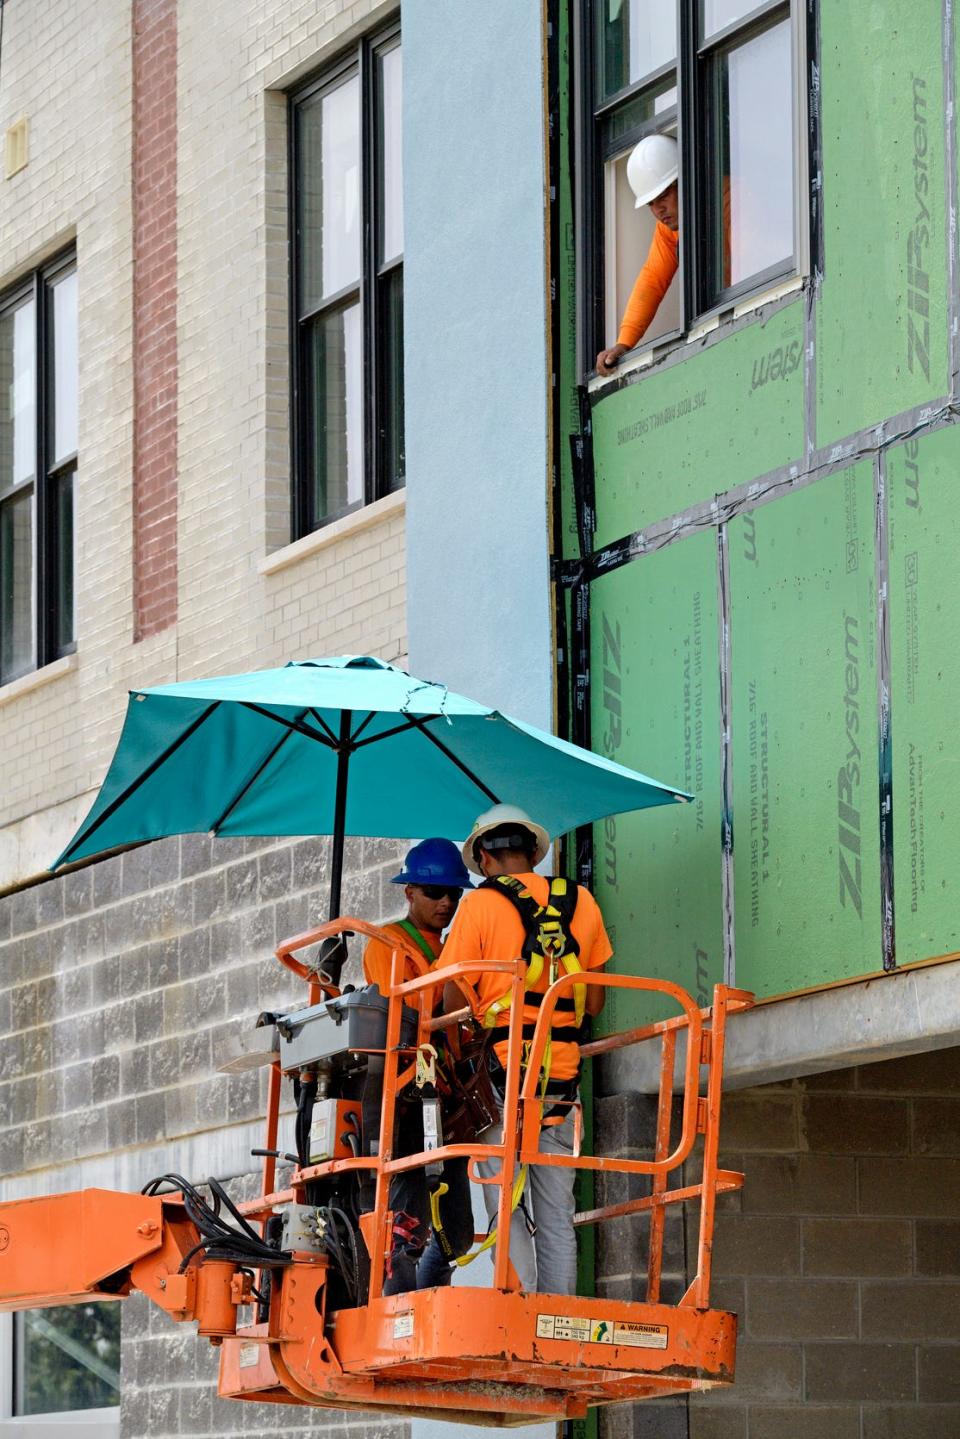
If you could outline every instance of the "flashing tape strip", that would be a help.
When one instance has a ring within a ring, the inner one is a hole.
[[[816,309],[822,281],[824,245],[820,62],[819,0],[807,0],[807,22],[808,163],[809,168],[810,224],[809,238],[811,277],[806,287],[804,301],[804,383],[805,461],[809,464],[816,451]]]
[[[877,425],[868,427],[815,454],[807,468],[799,461],[788,464],[678,514],[619,539],[590,555],[586,562],[569,561],[556,566],[557,581],[569,588],[586,584],[643,555],[654,553],[677,540],[714,528],[793,489],[800,489],[838,470],[846,469],[861,459],[873,458],[880,450],[919,435],[954,424],[960,416],[960,403],[946,397],[912,408]]]
[[[730,580],[727,525],[720,525],[717,531],[718,623],[718,647],[720,687],[721,759],[722,803],[721,820],[721,890],[722,894],[724,983],[735,986],[735,903],[733,861],[733,794],[731,720]]]
[[[960,268],[958,261],[957,172],[956,75],[956,45],[953,6],[953,0],[944,0],[942,48],[945,127],[945,198],[948,281],[948,335],[951,394],[956,397],[960,388],[960,298],[958,291]]]
[[[876,528],[875,549],[877,603],[878,766],[879,774],[880,880],[882,957],[884,970],[890,971],[896,966],[893,825],[892,743],[891,734],[891,659],[889,593],[889,524],[885,453],[881,451],[876,455],[874,467]]]

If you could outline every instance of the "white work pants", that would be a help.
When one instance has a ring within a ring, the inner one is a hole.
[[[577,1250],[574,1222],[575,1205],[573,1192],[576,1172],[572,1167],[530,1165],[522,1198],[537,1230],[535,1236],[530,1236],[520,1206],[512,1214],[510,1237],[510,1256],[524,1292],[576,1294]],[[562,1123],[549,1126],[541,1130],[539,1152],[571,1155],[573,1150],[575,1110],[571,1107]],[[496,1218],[500,1191],[497,1186],[485,1184],[482,1188],[488,1218]],[[491,1177],[500,1175],[500,1160],[486,1159],[476,1162],[478,1175]],[[479,1143],[501,1143],[502,1125],[496,1124],[477,1137]]]

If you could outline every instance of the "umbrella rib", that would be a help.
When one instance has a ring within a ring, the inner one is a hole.
[[[247,794],[252,787],[270,764],[284,744],[289,740],[293,731],[288,729],[284,733],[234,797],[227,807],[211,827],[211,832],[216,835],[225,821]]]
[[[473,773],[466,764],[459,759],[447,746],[428,730],[426,726],[428,722],[419,717],[411,716],[410,718],[414,726],[478,787],[484,795],[490,799],[493,804],[501,803],[499,797]]]
[[[288,719],[264,707],[249,701],[242,702],[243,707],[286,727],[289,731],[293,731],[325,745],[330,748],[339,748],[338,743],[334,738],[333,743],[300,721]]]
[[[63,861],[67,862],[68,855],[73,852],[104,824],[129,797],[152,776],[155,771],[200,727],[219,706],[221,701],[217,700],[210,705],[129,785],[113,800],[91,825],[80,833],[64,854]]]
[[[404,723],[377,734],[356,742],[354,748],[361,748],[417,727],[418,722],[408,718]]]
[[[330,741],[336,746],[340,745],[336,734],[313,706],[303,713],[311,714],[329,737]]]
[[[371,722],[377,712],[372,710],[368,713],[366,718],[353,733],[350,737],[352,743],[354,744],[358,741],[359,737]]]

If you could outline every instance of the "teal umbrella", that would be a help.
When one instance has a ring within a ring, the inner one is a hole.
[[[217,836],[332,834],[330,917],[339,912],[344,836],[466,836],[478,812],[501,800],[522,806],[555,836],[610,814],[689,799],[686,794],[397,668],[371,656],[350,656],[293,662],[279,669],[184,682],[132,692],[118,747],[94,806],[53,868],[122,846],[176,834],[206,831]]]

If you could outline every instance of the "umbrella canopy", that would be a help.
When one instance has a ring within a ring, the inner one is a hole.
[[[215,835],[334,835],[330,912],[338,908],[344,836],[465,836],[478,812],[501,800],[521,805],[554,836],[613,813],[689,799],[686,794],[367,655],[292,662],[279,669],[179,683],[132,692],[121,737],[108,773],[92,809],[54,867],[135,842],[203,830]]]

